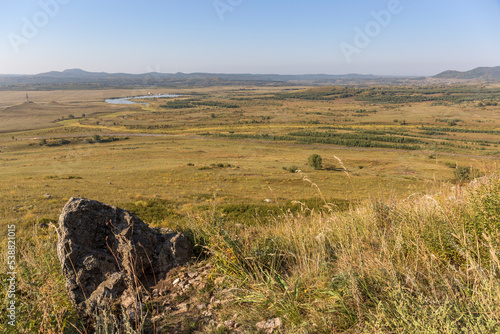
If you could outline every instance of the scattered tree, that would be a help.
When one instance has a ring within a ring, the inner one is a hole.
[[[316,154],[312,154],[308,159],[308,164],[312,167],[317,170],[322,169],[322,158],[320,155]]]

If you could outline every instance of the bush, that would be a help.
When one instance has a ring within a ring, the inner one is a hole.
[[[454,173],[455,181],[461,183],[462,183],[470,181],[476,177],[481,176],[478,170],[475,169],[471,167],[460,166],[456,166]]]
[[[316,154],[312,154],[308,159],[308,164],[312,167],[317,170],[322,169],[322,158],[320,155]]]
[[[299,168],[296,166],[294,165],[290,167],[283,167],[283,171],[284,170],[288,171],[292,173],[296,173]]]

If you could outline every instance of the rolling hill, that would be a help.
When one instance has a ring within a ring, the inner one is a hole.
[[[436,75],[432,78],[443,79],[477,79],[492,80],[497,81],[495,80],[500,80],[500,66],[495,67],[479,67],[469,71],[462,72],[449,70]]]

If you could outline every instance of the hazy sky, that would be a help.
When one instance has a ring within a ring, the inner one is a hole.
[[[153,71],[169,73],[182,72],[263,73],[293,74],[316,73],[341,74],[350,73],[404,75],[432,75],[447,69],[467,70],[480,66],[500,66],[500,0],[214,0],[37,0],[2,0],[0,4],[0,74],[27,74],[72,68],[81,68],[88,71],[143,73]]]

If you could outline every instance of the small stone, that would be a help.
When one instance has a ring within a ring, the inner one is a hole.
[[[198,310],[202,310],[207,308],[207,305],[203,303],[201,304],[199,304],[196,306]]]
[[[49,199],[53,197],[49,194],[47,193],[43,196],[47,199]]]
[[[187,303],[182,303],[178,305],[177,304],[177,308],[179,312],[183,312],[183,313],[188,311],[190,307],[191,306]]]
[[[227,320],[229,321],[225,321],[224,324],[227,328],[232,328],[236,327],[236,322],[232,320]]]
[[[187,274],[190,278],[194,278],[198,276],[198,273],[196,272],[190,272]]]
[[[266,332],[270,332],[271,333],[276,329],[282,326],[282,322],[280,318],[274,318],[267,321],[262,321],[256,324],[256,327],[261,330],[266,330]]]
[[[175,286],[176,285],[180,282],[180,278],[178,278],[174,280],[172,284]]]

